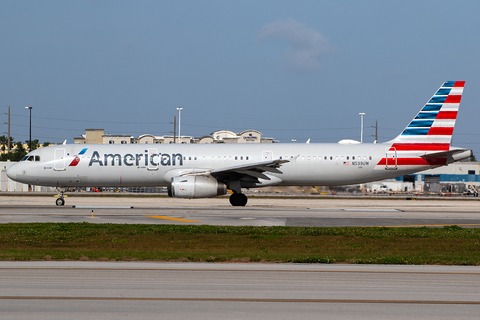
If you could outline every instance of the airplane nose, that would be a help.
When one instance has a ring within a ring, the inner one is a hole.
[[[16,179],[17,169],[15,165],[13,165],[9,167],[6,172],[7,177],[13,180],[15,180]]]

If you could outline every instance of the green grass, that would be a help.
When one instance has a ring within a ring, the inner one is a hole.
[[[252,261],[319,263],[417,264],[480,265],[480,229],[466,229],[455,226],[439,228],[371,228],[366,227],[344,228],[270,227],[197,226],[189,225],[145,225],[70,223],[34,223],[16,224],[0,224],[0,260],[150,260],[173,261]]]

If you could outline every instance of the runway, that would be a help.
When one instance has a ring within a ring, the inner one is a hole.
[[[19,222],[77,222],[110,223],[169,224],[196,224],[246,226],[302,226],[333,227],[356,226],[380,226],[393,227],[412,226],[416,227],[427,226],[435,227],[449,225],[455,225],[474,228],[480,227],[479,201],[462,199],[434,200],[376,199],[363,198],[353,199],[326,199],[316,198],[308,199],[252,198],[246,207],[231,207],[226,198],[201,199],[188,200],[184,199],[133,197],[68,197],[66,206],[54,206],[54,197],[26,196],[1,196],[0,201],[0,223]]]
[[[0,261],[0,307],[2,319],[160,319],[333,319],[473,319],[480,313],[480,268],[468,266],[426,266],[230,263],[103,262],[81,261],[37,261],[30,262]],[[64,207],[54,206],[54,197],[17,197],[1,196],[0,201],[0,223],[17,222],[70,222],[119,223],[239,225],[365,226],[384,225],[393,226],[454,224],[477,228],[480,223],[477,201],[447,200],[410,201],[404,200],[344,199],[251,199],[246,208],[234,208],[223,198],[191,200],[131,197],[69,197]]]
[[[207,263],[99,262],[67,262],[0,262],[0,308],[3,319],[98,319],[125,319],[134,317],[140,319],[292,319],[406,319],[471,319],[477,317],[480,310],[480,296],[477,291],[480,284],[480,269],[476,267],[442,266],[408,266],[293,264],[211,264]]]

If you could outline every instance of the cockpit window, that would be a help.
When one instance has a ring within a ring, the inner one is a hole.
[[[21,161],[40,161],[40,156],[38,155],[32,156],[34,155],[27,155],[20,160]]]

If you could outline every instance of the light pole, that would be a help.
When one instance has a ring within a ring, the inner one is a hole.
[[[179,117],[178,132],[179,139],[180,143],[182,143],[181,138],[181,111],[184,109],[181,107],[177,107],[179,108],[175,108],[177,109],[179,113]]]
[[[29,107],[27,106],[24,108],[29,109],[30,113],[30,117],[29,134],[29,152],[33,151],[32,150],[32,144],[31,127],[31,114],[32,108],[31,106]]]
[[[363,120],[365,113],[359,113],[359,114],[361,117],[361,143],[363,143]]]

